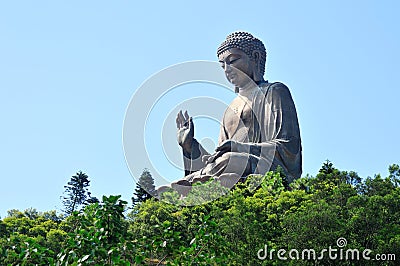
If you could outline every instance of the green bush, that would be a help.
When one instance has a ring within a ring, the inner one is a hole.
[[[163,198],[176,204],[150,199],[136,204],[133,209],[127,209],[127,202],[116,196],[103,197],[102,201],[90,204],[66,217],[60,218],[54,212],[40,213],[33,209],[22,212],[13,209],[6,218],[0,220],[0,265],[188,265],[373,265],[374,261],[358,260],[351,261],[323,259],[299,260],[278,260],[276,254],[273,259],[260,260],[256,254],[267,246],[268,250],[313,249],[318,252],[330,246],[336,247],[338,238],[347,238],[347,249],[372,250],[371,257],[377,254],[394,254],[398,262],[400,258],[400,196],[399,167],[395,165],[390,166],[389,177],[383,179],[380,175],[363,180],[354,172],[340,171],[327,161],[315,177],[307,176],[297,180],[288,186],[281,171],[268,173],[264,176],[250,176],[245,182],[237,184],[234,189],[227,191],[216,182],[211,182],[203,186],[198,186],[183,200],[174,192],[166,192]],[[381,265],[396,265],[396,261],[386,261]],[[190,206],[200,201],[209,201],[205,204]]]

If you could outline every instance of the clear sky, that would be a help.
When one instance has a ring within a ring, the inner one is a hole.
[[[386,176],[388,165],[400,162],[399,120],[400,24],[398,1],[215,1],[35,1],[0,1],[0,158],[1,174],[0,197],[0,214],[3,218],[8,210],[14,208],[23,209],[34,207],[41,211],[62,208],[60,197],[71,176],[80,170],[87,173],[91,180],[91,191],[95,196],[120,194],[129,202],[135,184],[126,165],[122,145],[122,130],[125,111],[134,92],[149,76],[170,65],[191,60],[216,60],[216,49],[228,33],[238,30],[248,30],[265,43],[268,53],[266,77],[270,81],[282,81],[290,88],[297,108],[303,144],[303,173],[315,175],[324,161],[329,158],[340,170],[354,170],[364,177],[380,173]],[[216,140],[218,132],[202,131],[201,124],[195,128],[199,134],[207,135]],[[155,160],[164,161],[161,153]]]

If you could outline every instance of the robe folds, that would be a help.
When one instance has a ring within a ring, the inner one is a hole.
[[[252,112],[250,121],[243,121],[243,116],[248,120],[249,115],[243,115],[244,107],[238,111],[234,104],[234,100],[226,111],[223,118],[218,143],[220,145],[228,140],[232,140],[238,143],[239,147],[238,153],[247,154],[248,163],[251,164],[251,173],[256,174],[264,174],[271,170],[275,170],[279,165],[283,170],[289,183],[301,176],[302,172],[302,150],[300,132],[296,109],[289,89],[283,83],[277,82],[271,83],[265,82],[260,84],[250,99],[251,108],[246,108]],[[213,168],[200,160],[202,156],[208,154],[196,140],[192,149],[196,154],[184,154],[185,176],[198,170],[201,174],[203,168]],[[232,115],[233,111],[237,115]]]

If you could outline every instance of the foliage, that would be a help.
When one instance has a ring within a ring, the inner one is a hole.
[[[132,197],[132,201],[133,205],[135,205],[141,202],[143,202],[153,197],[152,195],[155,195],[155,189],[154,180],[151,174],[148,169],[144,169],[138,181],[134,192],[134,196]]]
[[[55,238],[54,236],[61,218],[54,211],[41,213],[31,208],[22,212],[18,210],[12,210],[8,212],[8,216],[2,220],[3,230],[0,230],[0,265],[36,265],[48,265],[54,263],[54,253],[61,251],[60,241],[63,237]],[[64,237],[66,232],[58,232],[63,235]]]
[[[196,186],[186,198],[182,199],[174,192],[165,192],[164,199],[176,204],[171,204],[151,198],[137,204],[128,212],[127,203],[118,196],[103,196],[101,202],[92,203],[66,217],[60,217],[54,211],[43,213],[30,209],[24,211],[10,210],[8,216],[0,221],[0,265],[229,265],[375,265],[377,261],[357,260],[333,260],[326,256],[320,259],[315,258],[279,260],[276,253],[280,249],[314,250],[318,253],[325,248],[338,248],[337,243],[338,238],[347,238],[345,249],[373,250],[369,257],[374,258],[375,254],[395,254],[396,261],[381,262],[381,265],[397,265],[400,258],[400,208],[399,165],[389,166],[389,176],[384,178],[379,175],[362,180],[355,172],[339,171],[328,161],[323,164],[316,177],[305,176],[287,185],[282,171],[270,172],[263,176],[250,176],[245,182],[237,184],[234,189],[227,191],[216,182],[211,182],[206,186]],[[256,254],[266,248],[276,250],[273,258],[259,259]],[[200,200],[209,202],[201,205],[189,206]],[[225,196],[219,197],[222,192]],[[210,201],[213,197],[218,199]]]
[[[98,202],[97,198],[92,197],[88,189],[90,181],[88,175],[80,171],[75,174],[77,175],[72,176],[70,181],[64,187],[66,196],[63,197],[64,212],[68,215],[72,214],[75,210],[79,210],[80,206],[86,203],[93,203]]]
[[[120,200],[120,196],[103,196],[102,202],[92,204],[86,207],[82,213],[77,212],[73,212],[69,219],[69,223],[73,224],[68,233],[68,239],[64,246],[64,250],[57,255],[57,260],[62,264],[78,264],[82,263],[100,265],[110,265],[115,263],[119,264],[123,263],[130,264],[131,251],[133,247],[131,239],[127,236],[128,223],[124,218],[124,209],[127,203],[126,201]]]

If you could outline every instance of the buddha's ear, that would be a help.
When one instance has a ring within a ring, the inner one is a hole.
[[[260,59],[260,55],[259,51],[255,50],[252,52],[252,58],[257,62],[259,62]]]
[[[263,77],[260,77],[261,69],[261,56],[259,51],[256,50],[252,52],[252,59],[253,59],[255,64],[255,68],[254,71],[253,76],[256,81],[260,80]]]

